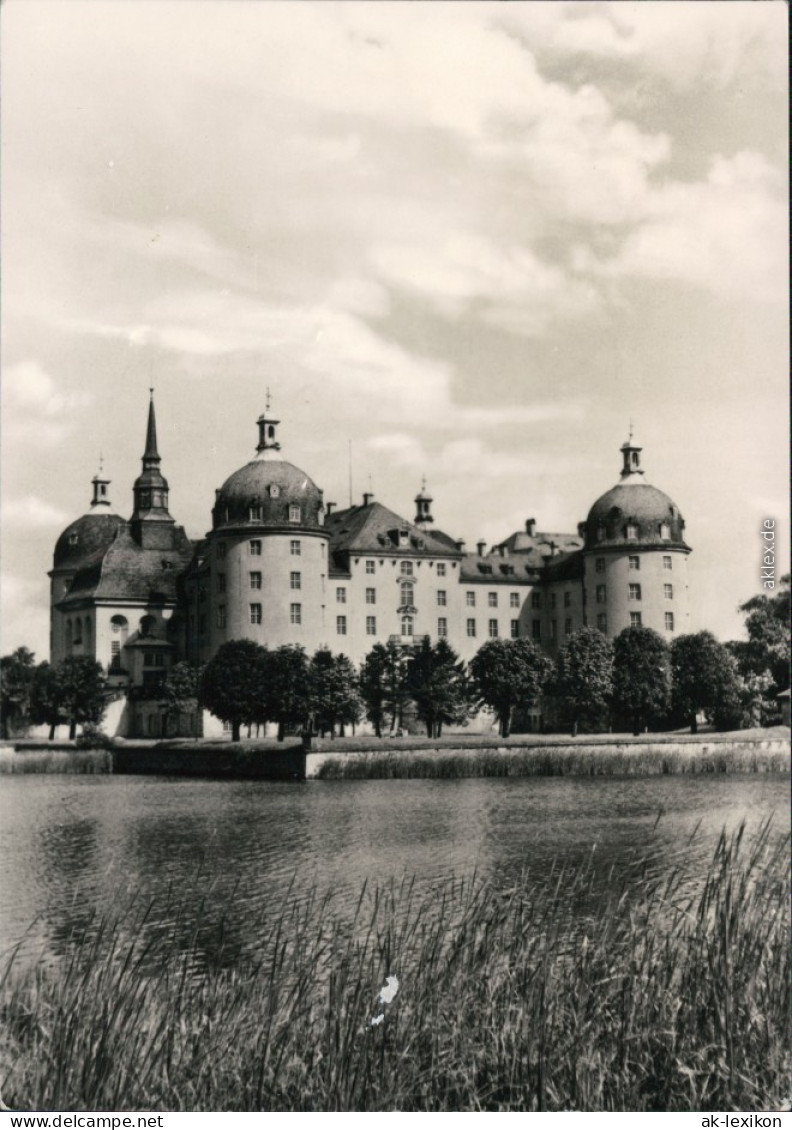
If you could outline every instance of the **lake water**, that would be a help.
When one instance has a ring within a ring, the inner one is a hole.
[[[356,905],[363,883],[380,884],[415,876],[418,887],[431,888],[449,877],[479,875],[508,886],[525,870],[540,881],[553,865],[590,862],[600,891],[644,856],[653,872],[680,866],[692,883],[704,869],[722,829],[733,830],[745,819],[750,834],[770,815],[779,834],[789,831],[788,779],[774,775],[591,779],[558,778],[317,782],[290,784],[169,779],[32,775],[0,778],[0,961],[19,943],[22,961],[61,954],[104,913],[113,913],[134,900],[138,910],[146,906],[146,929],[170,936],[175,947],[191,945],[191,923],[219,922],[226,953],[255,957],[263,921],[286,901],[305,900],[311,890],[331,896],[340,913]],[[210,930],[203,943],[209,961],[217,938]]]

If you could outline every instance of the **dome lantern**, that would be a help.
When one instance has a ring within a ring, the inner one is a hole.
[[[266,397],[265,411],[257,420],[259,432],[259,441],[256,448],[259,459],[271,458],[270,454],[279,452],[281,446],[277,439],[277,428],[280,422],[270,415],[271,402],[270,391],[268,387]]]

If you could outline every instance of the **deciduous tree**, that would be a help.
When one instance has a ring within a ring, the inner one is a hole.
[[[269,653],[267,664],[268,678],[268,690],[267,694],[268,708],[266,717],[276,722],[278,727],[277,736],[279,742],[283,740],[287,726],[306,726],[311,702],[308,660],[304,648],[298,645],[284,645]]]
[[[54,740],[57,728],[64,720],[61,706],[58,673],[55,667],[45,661],[36,666],[31,696],[31,721],[35,724],[45,724],[49,726],[49,740]]]
[[[69,725],[69,738],[74,739],[77,725],[87,723],[98,725],[102,720],[106,706],[107,683],[100,664],[88,656],[68,657],[56,666],[56,690],[60,711]]]
[[[309,666],[310,696],[310,710],[315,728],[322,734],[328,729],[334,738],[337,724],[343,730],[344,726],[358,721],[361,715],[361,702],[358,690],[358,677],[352,662],[344,655],[334,655],[327,649],[319,649],[312,658]]]
[[[197,709],[202,673],[202,669],[181,660],[168,670],[159,692],[164,710],[163,721],[163,733],[167,734],[167,724],[171,715],[178,715],[183,712],[192,713]]]
[[[688,722],[692,733],[697,733],[697,713],[703,711],[711,720],[719,704],[725,711],[727,702],[739,704],[740,696],[733,661],[724,645],[720,644],[710,632],[704,631],[697,633],[678,636],[671,643],[672,700],[675,713]]]
[[[408,655],[407,650],[393,640],[385,644],[375,644],[362,663],[359,688],[368,719],[374,724],[376,736],[381,736],[383,726],[388,722],[391,732],[401,724],[403,708],[408,697],[406,678]]]
[[[201,704],[221,720],[232,724],[232,741],[240,741],[240,725],[262,721],[268,716],[269,654],[266,649],[250,640],[234,640],[223,644],[205,667],[200,680],[199,695]]]
[[[613,708],[631,718],[633,731],[637,735],[653,721],[668,711],[671,697],[670,650],[667,644],[656,631],[644,627],[630,627],[623,630],[614,642],[613,693]]]
[[[598,630],[591,628],[584,628],[571,635],[562,648],[556,660],[554,683],[554,692],[563,702],[576,733],[580,723],[598,721],[609,708],[613,691],[613,643]]]
[[[2,724],[2,738],[9,738],[13,730],[22,731],[30,721],[31,695],[35,669],[35,656],[27,647],[19,647],[12,653],[0,658],[0,720]]]
[[[475,692],[464,665],[445,639],[440,639],[433,646],[428,638],[424,638],[411,655],[407,663],[406,686],[407,692],[415,704],[418,717],[426,726],[428,737],[440,737],[443,724],[460,723],[466,721],[475,709]]]
[[[531,640],[519,639],[495,639],[487,641],[478,651],[471,662],[471,672],[481,699],[496,715],[501,736],[509,736],[514,709],[520,705],[528,705],[540,695],[552,670],[552,662]]]

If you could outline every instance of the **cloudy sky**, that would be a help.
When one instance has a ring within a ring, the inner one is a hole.
[[[424,473],[433,492],[436,523],[457,538],[500,540],[534,516],[540,529],[571,530],[617,476],[631,416],[650,480],[671,495],[684,513],[690,544],[694,625],[732,638],[742,625],[735,606],[758,589],[761,518],[781,521],[779,551],[788,557],[787,447],[786,8],[782,2],[440,3],[111,0],[9,0],[2,10],[3,652],[24,643],[47,656],[47,572],[56,535],[90,502],[90,483],[102,451],[115,509],[127,517],[143,444],[149,385],[155,386],[163,469],[171,483],[171,512],[193,538],[207,530],[215,487],[252,456],[268,385],[280,418],[284,456],[311,474],[332,501],[347,503],[350,440],[355,498],[366,490],[408,518]]]

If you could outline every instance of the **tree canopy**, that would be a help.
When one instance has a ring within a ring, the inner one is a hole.
[[[65,659],[55,667],[56,677],[56,690],[60,712],[69,724],[69,739],[74,738],[78,724],[100,724],[105,711],[106,703],[107,683],[100,664],[88,656],[78,656]]]
[[[600,719],[610,706],[613,690],[613,643],[595,628],[583,628],[570,636],[558,655],[555,666],[554,691],[563,701],[575,730],[583,722],[593,722]]]
[[[268,706],[265,716],[278,724],[277,740],[282,741],[288,726],[306,726],[310,709],[311,691],[308,659],[303,647],[296,645],[283,645],[270,652],[267,665],[268,675]]]
[[[23,730],[28,724],[30,720],[31,694],[33,685],[35,668],[35,654],[25,647],[20,647],[10,654],[0,658],[0,720],[2,724],[2,738],[10,738],[12,730]]]
[[[393,640],[385,644],[377,643],[364,659],[361,669],[359,688],[368,720],[374,725],[376,736],[381,737],[383,726],[388,722],[391,732],[401,725],[403,708],[408,697],[406,674],[408,658],[406,650]]]
[[[223,644],[205,667],[200,680],[199,695],[201,704],[223,721],[232,724],[232,741],[240,741],[240,725],[264,721],[268,714],[266,703],[269,671],[269,654],[265,648],[249,640],[234,640]]]
[[[728,650],[709,632],[703,631],[695,634],[681,635],[673,640],[671,646],[672,700],[675,713],[690,724],[691,733],[697,733],[697,714],[702,710],[711,721],[718,711],[723,718],[735,711],[739,720],[740,689],[737,682],[734,662]]]
[[[614,640],[613,697],[614,708],[631,719],[633,732],[637,734],[668,711],[671,699],[670,650],[663,638],[652,629],[643,627],[630,627],[623,630]]]
[[[358,722],[362,712],[361,700],[358,691],[358,677],[353,664],[346,655],[333,655],[328,648],[317,650],[311,660],[308,674],[310,686],[310,710],[314,726],[322,734],[328,729],[333,737],[337,725],[343,730],[344,725]]]
[[[475,696],[464,665],[445,639],[440,639],[433,646],[428,637],[424,637],[411,654],[407,664],[406,689],[416,708],[417,717],[425,724],[428,737],[440,737],[444,724],[465,722],[475,710]]]
[[[500,734],[505,737],[510,733],[512,718],[515,708],[522,704],[530,704],[542,691],[552,669],[552,663],[542,651],[528,639],[492,639],[483,644],[471,661],[470,668],[481,699],[495,714],[498,721]]]

